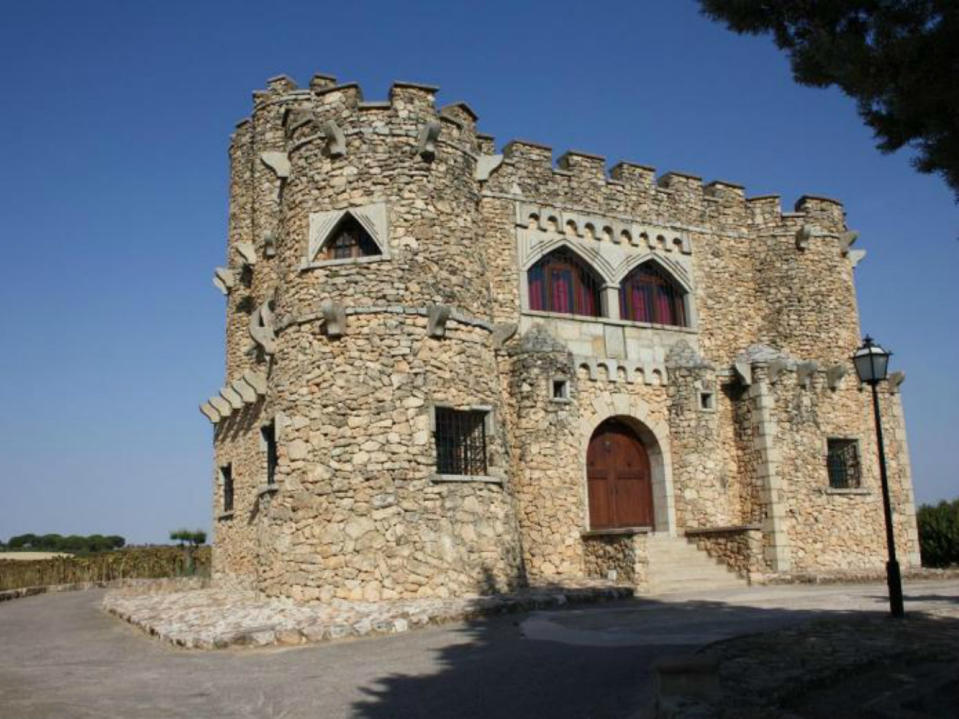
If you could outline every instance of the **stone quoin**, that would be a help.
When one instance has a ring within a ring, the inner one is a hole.
[[[213,581],[304,602],[458,596],[597,577],[632,582],[639,592],[660,589],[669,567],[703,558],[753,582],[803,572],[882,570],[885,557],[883,516],[869,395],[858,386],[850,358],[861,339],[852,270],[863,256],[836,200],[808,195],[783,213],[778,196],[747,197],[742,186],[620,162],[607,173],[605,158],[570,150],[554,164],[550,147],[514,139],[497,152],[492,138],[476,131],[477,114],[463,101],[436,108],[434,86],[395,82],[386,102],[365,102],[359,87],[317,74],[303,90],[283,75],[253,94],[253,112],[232,134],[227,258],[212,280],[226,298],[226,371],[224,385],[200,407],[215,429]],[[897,542],[906,566],[918,565],[918,541],[901,397],[901,376],[880,387]]]

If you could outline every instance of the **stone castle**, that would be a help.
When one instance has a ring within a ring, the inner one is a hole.
[[[806,195],[784,213],[778,196],[747,197],[741,185],[620,162],[607,173],[605,158],[570,150],[553,163],[551,148],[517,139],[496,152],[493,138],[476,131],[477,114],[462,101],[436,109],[434,87],[395,82],[386,102],[365,102],[359,87],[318,74],[304,90],[282,75],[253,95],[253,110],[232,135],[227,263],[213,277],[226,299],[226,384],[200,408],[215,426],[214,580],[300,601],[445,596],[508,590],[527,584],[613,578],[648,591],[670,562],[655,563],[652,548],[671,542],[755,582],[798,573],[881,570],[885,557],[882,504],[870,396],[857,382],[850,358],[861,340],[852,270],[863,256],[836,200]],[[899,374],[880,385],[897,543],[904,567],[918,565],[918,545]]]

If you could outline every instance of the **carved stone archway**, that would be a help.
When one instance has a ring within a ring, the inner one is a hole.
[[[668,426],[663,422],[652,417],[650,406],[641,399],[623,394],[617,394],[606,397],[598,397],[584,410],[580,423],[580,452],[581,482],[584,512],[582,520],[584,529],[589,529],[588,483],[586,473],[586,461],[589,443],[595,431],[605,420],[615,418],[630,426],[642,441],[649,458],[653,491],[654,527],[656,532],[675,534],[676,529],[671,457]]]

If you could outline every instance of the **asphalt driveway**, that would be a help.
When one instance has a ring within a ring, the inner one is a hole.
[[[573,607],[562,610],[513,615],[378,638],[283,649],[201,651],[179,650],[150,638],[99,609],[102,590],[43,595],[0,603],[0,718],[103,717],[331,717],[487,717],[621,717],[634,715],[651,700],[651,665],[658,657],[688,652],[717,639],[780,627],[821,615],[884,611],[885,588],[879,584],[835,587],[774,587]],[[907,611],[959,595],[959,580],[908,585]]]

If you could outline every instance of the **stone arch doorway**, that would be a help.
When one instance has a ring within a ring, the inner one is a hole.
[[[594,530],[630,527],[654,527],[654,512],[651,465],[648,451],[642,440],[629,424],[617,418],[611,418],[601,423],[592,434],[587,451],[587,480],[590,529]]]

